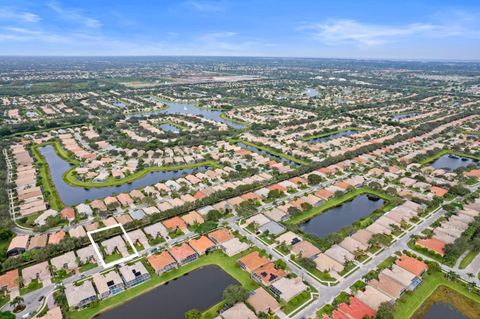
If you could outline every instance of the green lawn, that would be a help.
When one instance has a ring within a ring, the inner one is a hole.
[[[235,144],[238,143],[242,143],[249,146],[262,150],[271,154],[285,159],[296,163],[302,165],[306,165],[310,163],[306,161],[299,159],[287,154],[277,151],[266,146],[260,145],[255,144],[241,139],[232,139],[229,141]]]
[[[462,134],[471,135],[480,135],[480,132],[479,131],[463,130],[461,132]]]
[[[216,251],[208,255],[203,256],[195,261],[179,268],[171,271],[160,276],[154,276],[148,281],[138,286],[131,288],[112,297],[100,302],[94,306],[77,312],[70,312],[70,319],[86,319],[91,318],[101,312],[122,304],[154,288],[203,266],[212,265],[217,265],[234,278],[249,291],[256,289],[259,285],[251,279],[249,273],[240,268],[237,262],[239,256],[235,256],[231,258],[226,256],[220,251]],[[242,256],[252,251],[248,250],[240,255]]]
[[[87,271],[93,269],[98,266],[97,264],[93,263],[87,263],[83,265],[79,268],[80,273],[81,272],[82,273]]]
[[[329,132],[318,134],[304,137],[300,140],[306,141],[314,139],[328,136],[351,130],[360,131],[364,130],[363,129],[352,127],[349,127],[345,128]]]
[[[480,304],[480,296],[469,291],[466,287],[459,283],[448,280],[442,272],[436,272],[432,274],[426,274],[423,279],[423,283],[411,294],[405,294],[395,303],[395,319],[409,319],[417,310],[430,296],[438,287],[445,286],[474,301]]]
[[[287,222],[289,224],[299,224],[304,222],[319,214],[324,212],[330,209],[338,206],[344,203],[352,200],[356,197],[365,194],[370,194],[378,197],[383,199],[387,201],[392,201],[394,198],[382,192],[378,191],[365,187],[361,187],[347,193],[341,196],[333,198],[325,202],[321,205],[317,207],[314,207],[306,211],[296,215],[290,218]]]
[[[105,264],[107,264],[113,262],[122,258],[124,257],[120,254],[121,253],[115,252],[110,255],[105,256],[104,260]]]
[[[465,269],[473,260],[478,254],[480,252],[470,251],[469,251],[465,257],[461,260],[459,267],[461,269]]]
[[[32,280],[27,286],[20,289],[20,295],[24,295],[34,291],[42,288],[43,287],[43,283],[38,281],[39,280]]]
[[[295,297],[287,303],[282,307],[282,311],[287,315],[293,312],[299,307],[305,303],[310,297],[311,295],[310,291],[305,291]]]
[[[419,160],[419,164],[424,165],[426,165],[443,156],[446,155],[450,154],[473,159],[480,160],[480,157],[474,155],[456,151],[448,150],[444,149],[431,156],[425,158],[420,161]]]

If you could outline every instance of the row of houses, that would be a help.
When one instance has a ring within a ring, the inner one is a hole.
[[[118,268],[118,272],[114,269],[104,273],[98,273],[93,276],[92,280],[86,280],[79,284],[73,284],[65,287],[65,295],[70,308],[82,308],[95,301],[107,298],[116,294],[124,290],[140,284],[150,279],[150,275],[149,273],[141,261],[139,261],[132,264],[123,265]]]
[[[464,208],[455,214],[450,216],[447,220],[443,221],[439,226],[434,229],[431,237],[422,239],[419,239],[414,243],[418,246],[429,250],[443,257],[445,253],[445,245],[454,243],[456,239],[460,238],[465,230],[468,228],[469,224],[473,222],[476,217],[480,215],[480,199],[476,199],[475,202],[465,205]]]
[[[391,267],[383,270],[378,274],[378,278],[369,281],[363,290],[357,291],[354,296],[350,296],[348,303],[344,302],[338,305],[331,315],[324,314],[322,319],[349,319],[370,318],[375,316],[378,309],[382,303],[393,303],[404,293],[409,290],[414,290],[421,282],[421,278],[423,274],[428,268],[426,264],[412,257],[406,255],[402,255],[397,259]]]

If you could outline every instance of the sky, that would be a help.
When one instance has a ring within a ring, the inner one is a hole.
[[[443,60],[480,60],[480,1],[460,0],[453,1],[399,0],[354,0],[180,0],[174,1],[160,0],[0,0],[0,55],[51,55],[55,56],[150,55],[312,57],[333,58]]]

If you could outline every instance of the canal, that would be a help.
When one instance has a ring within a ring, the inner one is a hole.
[[[160,171],[147,173],[144,177],[138,179],[130,183],[126,183],[118,186],[91,188],[87,188],[72,186],[66,183],[63,179],[64,173],[73,167],[72,165],[58,156],[52,145],[47,145],[39,149],[41,153],[48,163],[51,177],[60,198],[65,205],[75,205],[88,200],[92,200],[106,197],[114,194],[118,194],[158,183],[158,182],[182,177],[191,173],[199,172],[207,170],[207,167],[203,167],[184,169],[173,171]]]
[[[102,319],[132,318],[139,319],[155,319],[159,318],[172,319],[184,319],[186,312],[194,308],[203,312],[221,301],[224,289],[229,285],[238,283],[236,280],[217,266],[206,266],[170,282],[160,286],[121,305],[96,317]]]
[[[452,171],[461,167],[466,167],[470,165],[478,165],[478,160],[476,160],[464,157],[457,156],[455,155],[448,154],[442,156],[433,162],[433,163],[430,165],[436,169],[445,169],[451,171]]]
[[[297,167],[301,166],[300,164],[287,159],[276,155],[261,149],[242,143],[238,143],[237,145],[243,148],[247,149],[251,151],[265,156],[284,163],[291,166]]]
[[[244,128],[244,125],[239,124],[228,120],[223,119],[220,115],[221,115],[222,111],[216,110],[211,110],[203,108],[198,108],[192,103],[179,103],[169,102],[162,100],[154,98],[156,101],[164,103],[169,107],[167,109],[139,114],[132,114],[127,116],[127,118],[134,117],[142,117],[150,115],[166,113],[164,114],[190,114],[195,115],[202,116],[208,119],[218,122],[223,123],[235,128],[240,129]]]
[[[312,144],[321,143],[327,141],[336,139],[341,137],[348,136],[358,133],[358,131],[356,130],[345,130],[347,131],[343,131],[336,133],[316,138],[309,139],[308,142]]]
[[[376,210],[380,208],[384,205],[384,200],[382,199],[363,194],[356,197],[352,200],[341,205],[330,209],[314,217],[308,221],[300,225],[300,228],[303,232],[315,235],[320,237],[324,237],[341,229],[352,224],[353,222],[366,217]]]

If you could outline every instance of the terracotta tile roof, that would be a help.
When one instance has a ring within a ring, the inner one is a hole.
[[[268,284],[278,279],[287,275],[287,273],[282,269],[276,269],[274,263],[270,262],[266,264],[257,269],[252,273],[255,273],[261,279],[263,283]]]
[[[215,246],[215,244],[209,239],[205,236],[202,236],[197,239],[193,239],[189,241],[189,244],[197,253],[202,254],[209,249]]]
[[[428,239],[420,239],[416,241],[416,244],[420,246],[435,252],[444,257],[444,253],[445,243],[439,240],[432,238]]]
[[[424,262],[420,261],[415,258],[406,255],[402,255],[399,259],[396,260],[396,264],[400,267],[404,269],[417,276],[419,276],[423,273],[428,269],[428,267]]]
[[[274,190],[278,190],[284,192],[288,191],[287,190],[287,189],[278,184],[274,184],[276,185],[269,186],[268,188],[270,191]]]
[[[351,185],[343,181],[339,181],[341,182],[337,182],[334,186],[336,186],[338,188],[345,190],[347,190]]]
[[[51,233],[48,240],[48,244],[57,244],[64,239],[65,235],[65,233],[64,231],[60,231],[52,234]]]
[[[255,251],[239,259],[239,263],[240,262],[244,265],[246,270],[250,272],[268,263],[269,259],[265,257],[260,256],[258,251]]]
[[[172,256],[178,261],[181,261],[190,256],[196,254],[196,253],[193,248],[186,243],[184,243],[181,245],[176,247],[172,247],[169,251]]]
[[[448,193],[448,190],[446,189],[435,186],[432,186],[430,190],[435,196],[442,197],[447,193]]]
[[[170,231],[174,231],[178,228],[182,229],[183,230],[187,228],[187,224],[181,218],[177,216],[174,217],[169,219],[168,219],[162,222],[165,227]]]
[[[4,274],[0,276],[0,290],[4,288],[5,287],[9,290],[7,291],[17,290],[19,286],[19,274],[18,269],[14,269],[14,270],[9,271]]]
[[[338,308],[340,311],[352,319],[362,319],[366,316],[374,317],[376,313],[373,309],[366,305],[356,298],[354,297],[350,297],[350,304],[342,303]]]
[[[225,228],[221,228],[209,233],[208,236],[211,240],[212,239],[215,243],[220,244],[234,238],[234,236],[229,230]]]
[[[173,263],[176,263],[175,259],[170,255],[168,251],[162,251],[160,254],[148,256],[147,259],[150,264],[155,271],[157,271],[163,269],[167,266]]]
[[[67,220],[71,221],[75,219],[75,212],[73,208],[69,207],[65,207],[65,208],[61,210],[60,214],[62,218]]]

